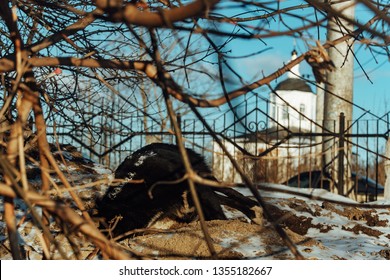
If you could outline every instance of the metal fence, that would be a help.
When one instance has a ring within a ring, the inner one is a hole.
[[[210,117],[205,117],[205,121],[212,127],[212,132],[208,131],[201,122],[188,115],[176,115],[186,141],[186,146],[202,154],[213,168],[216,177],[221,180],[240,183],[241,178],[212,137],[220,138],[228,150],[255,182],[265,182],[282,183],[299,187],[315,187],[328,188],[344,195],[354,193],[356,199],[364,201],[376,199],[382,192],[381,185],[384,181],[384,151],[389,133],[389,115],[379,118],[350,121],[340,115],[340,119],[328,121],[315,121],[303,118],[293,122],[289,121],[287,126],[272,118],[268,111],[270,104],[266,101],[257,98],[253,100],[245,100],[219,114],[214,114]],[[90,115],[74,116],[71,120],[57,116],[55,120],[48,120],[48,134],[51,140],[73,145],[81,149],[84,155],[114,169],[127,156],[139,148],[151,142],[175,143],[175,137],[172,133],[168,122],[158,118],[149,117],[138,111],[118,113],[103,104],[90,111]],[[302,124],[309,121],[309,126]]]

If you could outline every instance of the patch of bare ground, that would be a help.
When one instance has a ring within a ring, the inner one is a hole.
[[[238,220],[221,221],[220,220],[206,222],[217,254],[214,258],[223,259],[241,259],[244,257],[241,251],[244,247],[251,252],[252,257],[271,256],[277,259],[290,259],[294,257],[291,254],[280,237],[271,226],[266,226],[263,227]],[[120,243],[143,259],[206,259],[211,258],[198,221],[181,228],[160,233],[140,236],[125,240]],[[303,246],[309,250],[314,246],[322,247],[318,241],[301,235],[287,228],[286,233],[295,244]]]
[[[265,254],[267,257],[271,256],[275,259],[283,260],[284,259],[292,259],[293,257],[290,252],[285,245],[284,241],[280,237],[275,231],[275,230],[269,227],[265,227],[261,233],[261,239],[264,244]],[[325,248],[321,243],[313,239],[299,234],[287,228],[285,229],[286,233],[294,244],[301,246],[306,252],[312,251],[312,247],[316,246],[321,249]]]
[[[323,202],[322,205],[323,208],[345,217],[349,219],[350,220],[361,221],[365,221],[367,225],[371,227],[375,226],[380,227],[384,227],[388,226],[388,220],[380,220],[376,209],[363,209],[356,207],[336,207],[333,203],[327,202]]]
[[[378,253],[379,255],[388,260],[390,260],[390,249],[383,249],[382,251],[381,249]]]
[[[344,226],[342,226],[342,229],[348,231],[355,232],[353,233],[357,234],[363,233],[370,236],[378,237],[384,233],[378,230],[367,227],[363,225],[358,224],[353,227],[352,228]]]
[[[375,209],[363,209],[356,207],[345,207],[327,202],[323,202],[322,207],[329,211],[345,217],[352,221],[362,221],[366,223],[366,225],[357,224],[353,227],[349,227],[343,226],[342,229],[353,232],[357,234],[363,233],[370,236],[378,237],[384,233],[371,227],[384,227],[388,225],[388,220],[380,220],[378,215]],[[331,230],[332,226],[330,225],[312,224],[312,218],[293,214],[295,213],[285,210],[283,210],[274,205],[269,205],[269,209],[272,214],[272,217],[283,226],[301,235],[305,235],[310,228],[316,228],[325,233]],[[312,211],[305,201],[293,198],[292,199],[288,199],[279,204],[282,206],[288,206],[293,209],[298,213],[306,212],[316,217],[316,213]]]
[[[136,253],[144,258],[173,259],[206,258],[210,258],[210,253],[204,238],[199,222],[195,222],[178,229],[172,230],[168,230],[163,233],[158,233],[136,237],[123,241],[121,245],[126,245],[131,251]],[[249,238],[260,234],[262,227],[237,220],[222,221],[214,220],[206,222],[210,236],[211,236],[217,255],[215,258],[228,259],[242,259],[242,254],[234,250],[234,248],[246,242],[249,242]]]
[[[320,216],[321,214],[321,209],[315,209],[314,212],[311,208],[304,200],[295,198],[290,198],[283,201],[279,202],[279,205],[283,206],[287,206],[297,211],[298,212],[306,212],[313,216]]]
[[[274,205],[268,205],[269,210],[274,221],[296,233],[300,235],[305,235],[310,228],[316,228],[320,230],[320,232],[327,232],[331,230],[333,226],[321,224],[313,224],[312,222],[313,218],[309,217],[295,215],[294,213],[286,210],[283,210]]]

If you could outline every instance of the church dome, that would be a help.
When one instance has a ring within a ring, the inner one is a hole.
[[[299,68],[299,64],[298,64],[294,66],[293,66],[288,74],[288,78],[285,80],[279,83],[275,88],[276,91],[281,90],[288,91],[292,91],[313,92],[310,86],[301,78],[302,76],[300,73]],[[294,49],[292,52],[292,56],[291,60],[293,60],[297,58],[297,53]]]
[[[289,78],[281,82],[277,85],[275,89],[276,91],[281,90],[290,91],[294,90],[306,92],[313,92],[309,85],[303,80],[298,78]]]
[[[268,124],[269,128],[276,128],[278,132],[281,127],[286,127],[290,132],[293,129],[297,129],[300,131],[314,131],[315,127],[311,120],[316,120],[316,110],[317,96],[300,73],[299,68],[299,63],[290,68],[287,74],[287,79],[282,81],[276,85],[275,90],[270,92],[269,97],[269,112],[270,116]],[[297,58],[297,53],[293,50],[291,61]]]

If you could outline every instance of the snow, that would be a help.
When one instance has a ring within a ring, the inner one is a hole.
[[[108,195],[110,199],[114,199],[121,191],[122,190],[122,186],[117,186],[113,188],[112,193],[111,191]]]
[[[309,229],[305,237],[320,242],[315,246],[307,247],[297,244],[298,248],[305,258],[314,259],[383,259],[379,252],[386,249],[389,254],[390,250],[389,242],[390,240],[390,203],[387,201],[379,201],[371,205],[379,205],[388,206],[381,209],[359,208],[359,204],[349,199],[324,190],[317,190],[297,189],[281,185],[265,184],[266,186],[275,188],[277,190],[295,192],[296,194],[266,191],[260,192],[266,201],[278,206],[280,209],[289,211],[299,217],[303,217],[310,218],[313,225],[323,225],[322,229],[328,228],[329,230],[321,230],[314,227]],[[364,214],[378,215],[378,225],[370,225],[366,219],[355,217],[349,218],[342,215],[348,208],[361,210]],[[297,200],[301,203],[308,205],[310,209],[315,210],[321,209],[321,211],[315,215],[311,214],[306,211],[300,211],[286,204],[286,200]],[[323,201],[337,202],[331,207],[335,210],[325,209],[323,206]],[[348,230],[360,225],[365,231],[360,230],[356,233]],[[246,251],[250,251],[252,244],[245,244],[241,250]],[[316,199],[301,196],[298,194],[313,195]],[[263,247],[265,244],[255,244],[259,247]],[[248,190],[240,191],[249,195]],[[351,208],[351,204],[356,204],[356,208]],[[376,231],[370,235],[370,230]],[[342,203],[348,203],[347,206]]]
[[[382,200],[375,201],[369,202],[367,202],[367,204],[372,205],[381,205],[386,206],[390,205],[390,200],[386,200],[384,199]]]
[[[340,259],[365,260],[390,259],[390,201],[379,201],[372,203],[360,204],[352,200],[324,190],[299,189],[277,184],[260,184],[259,190],[273,216],[286,232],[304,258],[333,260]],[[229,258],[258,259],[293,259],[294,257],[273,228],[270,221],[265,220],[262,226],[251,223],[241,212],[223,207],[229,221],[207,221],[212,239],[219,251]],[[203,257],[208,255],[207,247],[198,245],[204,243],[199,224],[195,222],[174,227],[167,226],[167,232],[156,232],[130,238],[125,241],[126,246],[151,258],[166,258],[166,252],[174,252],[181,249],[176,255],[194,254],[194,257]],[[73,154],[63,154],[67,163],[61,165],[64,173],[76,187],[75,190],[86,204],[93,208],[93,200],[104,192],[113,177],[112,171],[105,167],[88,161],[80,161],[78,166],[73,164]],[[23,201],[16,199],[16,214],[20,243],[28,253],[30,259],[40,259],[42,255],[42,237],[40,231],[33,224]],[[67,241],[53,219],[50,229],[55,238],[64,248],[69,257],[73,257],[71,247],[66,245]],[[75,236],[77,243],[82,249],[82,257],[85,258],[94,248],[90,242]],[[0,225],[0,241],[5,247],[9,247],[2,215]],[[249,197],[253,197],[248,188],[237,187],[236,190]],[[11,259],[10,253],[3,249],[0,253],[0,259]],[[94,186],[82,187],[86,184],[101,180],[105,182]],[[139,158],[139,164],[153,154],[149,154]],[[3,198],[0,198],[0,210],[3,214]],[[63,195],[62,199],[68,199],[69,195]],[[55,258],[62,258],[56,253]],[[35,177],[35,183],[39,183]],[[42,209],[37,208],[38,213]]]
[[[320,190],[301,190],[285,186],[266,184],[267,187],[272,187],[274,191],[265,191],[260,189],[261,194],[269,206],[271,213],[278,215],[278,211],[283,211],[281,218],[276,217],[277,222],[282,226],[299,251],[305,259],[320,260],[337,260],[341,259],[356,260],[369,260],[390,259],[390,205],[384,205],[382,209],[377,207],[379,203],[372,207],[368,204],[359,204],[347,198]],[[236,210],[223,207],[230,221],[214,221],[206,222],[211,236],[219,253],[228,258],[263,259],[279,260],[295,258],[275,231],[269,221],[264,221],[263,227],[248,223],[248,219]],[[126,244],[133,249],[137,246],[137,252],[162,259],[169,258],[166,252],[174,252],[178,255],[185,253],[177,246],[185,242],[189,252],[201,257],[205,256],[203,251],[198,249],[199,241],[194,236],[201,235],[199,225],[196,223],[185,226],[179,230],[172,230],[167,236],[167,232],[151,234],[128,239]],[[250,197],[251,193],[247,189],[237,188],[242,193]],[[150,248],[160,248],[158,255],[155,250],[149,252]],[[317,198],[309,198],[312,194]],[[192,240],[187,242],[183,240]]]
[[[145,160],[151,157],[153,157],[157,155],[158,154],[152,151],[150,152],[148,152],[144,154],[139,157],[137,162],[133,165],[138,166],[142,165]]]
[[[288,194],[288,192],[292,192],[297,194],[301,194],[307,196],[317,199],[322,199],[331,200],[337,202],[343,202],[350,203],[358,205],[358,202],[346,197],[341,196],[330,192],[324,189],[312,189],[296,188],[283,185],[279,184],[267,183],[262,183],[258,188],[262,189],[262,187],[269,188],[274,190],[272,193],[272,197],[277,198],[291,198],[291,194]],[[251,191],[247,188],[237,188],[236,190],[240,191],[243,194],[247,196],[252,196]],[[271,191],[264,191],[265,194],[269,196]]]

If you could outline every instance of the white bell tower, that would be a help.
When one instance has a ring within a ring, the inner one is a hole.
[[[269,128],[274,128],[275,126],[279,126],[304,132],[305,131],[314,131],[315,126],[312,124],[310,120],[316,120],[316,95],[305,81],[300,73],[299,64],[293,67],[287,75],[287,79],[279,83],[275,88],[275,92],[270,92],[270,106],[269,111],[270,113]],[[297,52],[293,49],[291,61],[297,57]]]

